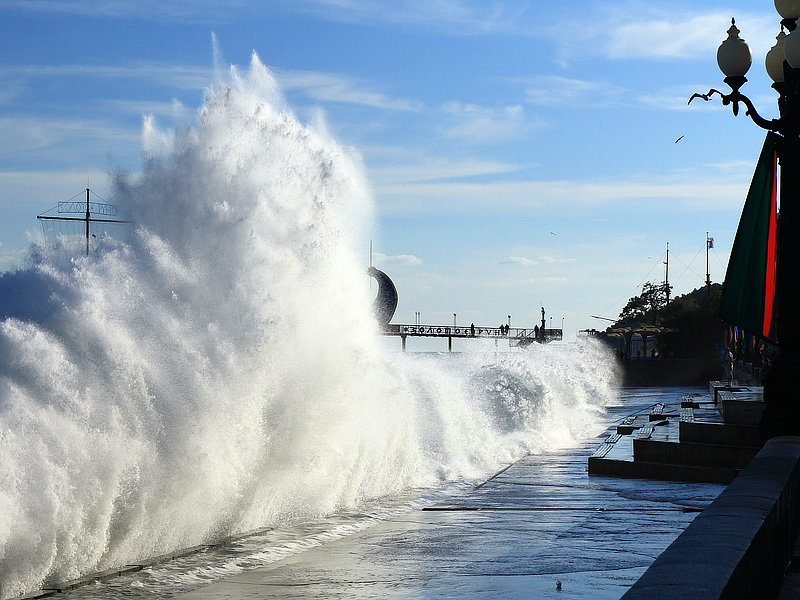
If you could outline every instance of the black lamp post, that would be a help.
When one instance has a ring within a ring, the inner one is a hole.
[[[694,94],[690,100],[698,97],[709,100],[714,93],[719,94],[724,105],[732,104],[733,114],[738,115],[740,102],[747,107],[746,113],[759,127],[777,133],[779,137],[776,148],[780,166],[780,214],[778,224],[778,240],[776,278],[777,320],[776,337],[778,352],[764,380],[764,397],[766,409],[761,422],[762,440],[777,435],[800,435],[800,381],[796,376],[800,361],[800,265],[800,95],[800,31],[797,27],[797,20],[800,16],[800,0],[775,0],[775,7],[782,18],[780,31],[776,43],[766,55],[765,64],[768,74],[774,82],[772,86],[779,94],[778,103],[780,118],[767,121],[759,115],[751,101],[738,90],[746,81],[745,75],[751,64],[751,50],[741,38],[733,20],[726,40],[719,46],[716,59],[732,91],[727,95],[713,89],[704,95]]]

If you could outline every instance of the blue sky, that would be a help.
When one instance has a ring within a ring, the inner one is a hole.
[[[135,173],[140,167],[142,118],[151,113],[162,127],[192,122],[206,87],[214,83],[214,35],[224,64],[247,65],[254,50],[277,78],[296,114],[308,120],[321,109],[335,138],[361,152],[376,202],[375,264],[393,278],[401,295],[395,322],[413,323],[418,311],[424,323],[469,323],[497,325],[511,315],[513,326],[534,326],[541,307],[568,331],[608,325],[590,315],[614,318],[644,281],[664,281],[663,254],[669,241],[672,294],[687,293],[705,282],[705,232],[716,239],[709,263],[712,281],[721,282],[744,199],[765,132],[716,101],[686,103],[692,93],[726,89],[714,57],[733,16],[755,56],[744,91],[767,119],[777,116],[776,96],[764,71],[763,58],[779,30],[779,18],[769,0],[639,2],[434,0],[234,0],[226,3],[204,0],[3,0],[0,11],[0,270],[24,261],[28,232],[38,232],[36,216],[89,186],[102,196],[109,191],[108,172],[121,168]]]

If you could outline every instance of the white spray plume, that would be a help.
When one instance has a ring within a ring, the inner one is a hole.
[[[381,350],[365,278],[355,248],[364,247],[373,216],[371,195],[359,157],[330,138],[323,127],[302,124],[288,109],[271,74],[254,55],[246,75],[233,68],[228,83],[209,90],[194,126],[165,133],[149,118],[144,127],[144,164],[141,176],[116,175],[114,199],[136,225],[127,241],[102,240],[90,257],[77,257],[66,247],[35,247],[32,265],[0,278],[0,537],[0,597],[11,597],[43,585],[291,519],[328,513],[383,495],[459,477],[475,477],[529,451],[565,443],[592,425],[601,406],[611,398],[609,358],[599,349],[536,349],[528,354],[478,355],[454,361],[388,355]]]

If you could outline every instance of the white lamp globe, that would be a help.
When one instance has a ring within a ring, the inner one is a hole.
[[[800,29],[796,29],[785,38],[784,45],[784,54],[786,60],[792,68],[800,68]]]
[[[780,16],[785,19],[790,18],[796,18],[800,17],[800,0],[774,0],[775,7]]]
[[[728,31],[728,38],[722,42],[718,49],[717,56],[717,61],[720,69],[726,77],[743,77],[750,67],[752,60],[751,52],[744,40],[739,37],[739,31],[732,18],[732,24]]]
[[[784,71],[783,64],[785,59],[784,48],[786,36],[782,30],[776,38],[776,43],[767,53],[765,59],[765,68],[770,78],[776,83],[780,83],[784,82]]]

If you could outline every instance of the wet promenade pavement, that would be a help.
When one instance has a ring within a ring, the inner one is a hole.
[[[603,433],[572,450],[525,457],[483,484],[421,509],[402,513],[369,528],[179,596],[185,600],[293,598],[567,598],[618,599],[705,506],[724,489],[724,485],[678,483],[587,475],[587,460],[607,434]],[[628,391],[626,404],[609,410],[609,419],[614,425],[617,419],[655,404],[680,402],[682,388]]]

